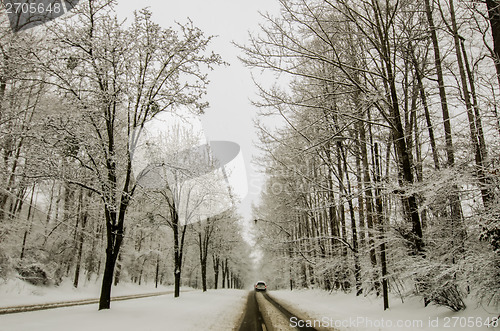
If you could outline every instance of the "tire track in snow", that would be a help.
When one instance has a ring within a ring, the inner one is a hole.
[[[271,297],[266,293],[256,293],[252,291],[249,294],[246,309],[243,320],[238,329],[234,330],[243,331],[255,331],[278,330],[289,330],[312,331],[317,331],[317,329],[310,327],[292,327],[290,322],[292,317],[294,317],[298,320],[303,320],[295,314],[291,312]]]
[[[275,307],[281,314],[285,316],[288,321],[291,321],[292,317],[294,317],[298,320],[305,320],[298,316],[282,306],[282,305],[275,300],[266,293],[264,291],[263,296],[263,297]],[[312,327],[303,327],[297,326],[295,329],[302,331],[318,331],[318,330]]]

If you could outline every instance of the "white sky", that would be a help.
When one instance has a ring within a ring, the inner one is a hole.
[[[262,177],[251,163],[252,156],[258,152],[253,143],[257,141],[256,131],[253,124],[256,111],[249,101],[255,97],[255,89],[248,69],[244,67],[236,57],[241,53],[231,42],[242,44],[247,42],[249,31],[257,31],[259,22],[262,22],[259,12],[278,13],[278,4],[276,0],[232,0],[192,0],[176,1],[148,0],[144,1],[130,0],[119,0],[117,9],[120,17],[132,17],[133,11],[146,7],[151,9],[155,22],[165,27],[173,26],[176,22],[185,23],[189,17],[195,26],[199,27],[207,35],[217,36],[212,43],[212,49],[223,57],[224,61],[230,63],[229,67],[220,67],[208,74],[211,81],[206,99],[210,102],[210,107],[202,118],[204,130],[209,140],[228,140],[238,143],[241,147],[247,170],[248,184],[248,195],[239,208],[241,215],[248,219],[251,217],[251,202],[257,202],[262,182]]]

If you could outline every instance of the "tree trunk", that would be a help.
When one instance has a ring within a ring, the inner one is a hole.
[[[430,0],[424,0],[425,8],[431,39],[433,45],[435,66],[438,80],[438,86],[441,104],[445,137],[447,160],[448,167],[453,167],[455,164],[454,152],[451,127],[449,112],[442,68],[442,63],[437,35],[432,13],[432,9],[430,4]],[[462,215],[460,200],[457,192],[458,188],[457,186],[450,194],[450,199],[451,217],[454,222],[460,222]]]
[[[77,243],[79,223],[80,222],[79,215],[81,207],[78,203],[77,208],[77,212],[75,213],[71,211],[74,209],[74,204],[76,199],[74,199],[75,189],[72,188],[68,182],[65,182],[63,219],[65,223],[69,224],[70,219],[75,215],[75,222],[73,240],[73,246],[70,255],[65,259],[66,267],[65,276],[68,277],[73,263],[74,258],[77,248]],[[81,196],[81,190],[80,193]]]
[[[448,161],[448,166],[453,166],[455,162],[451,129],[450,119],[443,74],[442,69],[442,64],[438,40],[430,3],[430,0],[424,0],[427,19],[429,27],[429,31],[433,45],[435,64],[438,81],[438,86],[443,117],[443,122],[445,135],[446,149]]]
[[[424,88],[421,75],[420,68],[415,57],[414,50],[410,44],[412,55],[412,59],[414,68],[415,76],[417,83],[426,121],[429,138],[434,164],[435,169],[439,170],[440,168],[439,158],[436,145],[433,126],[432,123],[428,106],[427,97]]]
[[[461,81],[463,94],[465,102],[468,117],[471,140],[471,142],[474,148],[476,165],[477,167],[477,175],[481,185],[482,200],[484,205],[488,206],[490,201],[493,199],[493,195],[488,188],[484,172],[484,160],[486,149],[483,136],[481,140],[478,131],[481,130],[481,136],[482,134],[482,125],[478,124],[475,114],[479,114],[477,107],[473,107],[470,94],[464,61],[462,55],[466,55],[465,48],[463,47],[463,42],[461,42],[456,21],[454,5],[453,0],[449,0],[450,13],[454,39],[455,48]],[[474,83],[471,81],[471,88],[474,88]]]
[[[385,232],[385,221],[382,198],[381,194],[382,194],[380,186],[381,184],[381,164],[378,146],[377,142],[374,144],[375,154],[375,158],[376,166],[375,164],[376,202],[378,219],[379,241],[381,267],[383,300],[384,304],[384,310],[389,309],[388,284],[387,260],[386,255]]]
[[[120,280],[122,266],[121,262],[122,258],[122,255],[120,251],[117,258],[116,269],[116,270],[114,274],[114,286],[116,286],[119,284]]]
[[[369,250],[372,267],[376,267],[377,261],[373,238],[373,234],[369,232],[373,231],[374,227],[373,222],[374,213],[373,202],[373,196],[371,186],[371,181],[369,165],[368,160],[368,152],[366,146],[366,132],[364,127],[363,122],[359,121],[356,124],[359,135],[359,142],[358,142],[361,152],[362,165],[363,179],[363,184],[365,196],[366,216],[366,223],[369,230],[367,234],[368,240]]]
[[[140,286],[142,283],[142,277],[144,270],[144,266],[147,260],[147,255],[145,258],[144,256],[143,264],[142,262],[141,267],[138,280],[138,285]]]
[[[226,288],[226,281],[228,269],[228,260],[227,258],[221,262],[222,266],[221,264],[222,270],[222,288]]]
[[[159,257],[158,257],[156,262],[155,279],[155,288],[158,288],[159,274]]]
[[[27,219],[28,225],[26,229],[24,234],[23,239],[20,257],[21,261],[24,257],[26,244],[27,244],[27,238],[29,234],[29,232],[31,232],[33,221],[31,215],[32,210],[35,186],[35,184],[33,184],[29,206],[28,210]]]
[[[383,68],[386,74],[385,81],[385,86],[388,97],[387,102],[390,110],[392,122],[392,134],[393,142],[396,148],[397,157],[399,164],[399,168],[402,173],[403,184],[409,185],[413,184],[414,180],[412,170],[412,158],[411,151],[407,146],[407,140],[402,123],[396,84],[396,76],[393,70],[393,56],[391,52],[390,42],[388,32],[382,28],[383,14],[378,6],[374,6],[374,11],[377,24],[377,33],[379,37],[380,49],[380,54]],[[421,254],[424,251],[423,236],[417,202],[415,193],[408,196],[405,194],[401,196],[402,203],[406,206],[407,216],[412,225],[413,245],[417,254]]]
[[[46,218],[45,223],[45,229],[44,233],[45,237],[48,235],[49,231],[49,226],[51,218],[53,205],[54,195],[54,189],[56,185],[56,180],[54,180],[52,185],[51,188],[48,205]]]
[[[358,208],[359,230],[359,236],[360,238],[359,243],[362,248],[365,246],[365,214],[364,210],[363,179],[361,169],[361,162],[359,137],[357,137],[357,142],[355,145],[356,156],[355,154],[356,162],[356,169],[357,191]]]
[[[179,225],[180,222],[176,205],[174,201],[172,201],[170,209],[171,216],[172,222],[172,226],[174,234],[174,297],[179,297],[180,295],[182,264],[183,253],[185,236],[187,225]],[[182,227],[182,231],[180,232],[178,227]]]
[[[161,250],[160,243],[158,243],[158,251],[156,259],[155,279],[155,288],[159,287],[158,286],[159,278],[159,272],[160,258],[160,254]]]
[[[218,289],[218,282],[219,274],[220,260],[219,256],[213,255],[212,255],[214,274],[214,289]]]
[[[107,241],[105,266],[104,270],[100,300],[99,305],[99,310],[105,309],[109,309],[110,307],[111,290],[113,282],[113,277],[115,266],[120,250],[124,233],[123,225],[126,208],[128,205],[128,199],[124,199],[122,195],[119,214],[113,209],[114,205],[105,202],[106,234]],[[125,188],[128,188],[128,182],[125,183]]]
[[[102,283],[100,299],[99,304],[99,310],[105,309],[109,309],[110,307],[111,290],[113,282],[113,274],[116,260],[117,256],[116,252],[112,244],[107,246],[106,253],[106,258],[104,271]],[[116,237],[114,234],[112,237]]]
[[[497,79],[499,84],[500,89],[500,1],[496,0],[486,0],[486,2],[491,29],[494,46],[493,48],[495,53],[495,59],[494,57],[496,71],[497,75]]]
[[[80,194],[80,201],[79,203],[82,209],[79,216],[81,219],[80,223],[81,223],[78,240],[77,257],[75,269],[74,280],[73,286],[76,288],[78,287],[80,274],[81,264],[82,257],[83,253],[84,233],[88,217],[88,205],[87,200],[83,201],[83,194]],[[91,195],[91,191],[89,191],[88,197],[92,196]]]
[[[479,110],[477,96],[473,74],[470,67],[468,58],[463,39],[460,39],[461,48],[463,55],[464,62],[467,75],[467,78],[469,82],[471,95],[473,102],[473,106],[475,114],[477,133],[479,141],[480,151],[484,162],[487,158],[488,154],[484,136],[484,131],[483,129],[481,115]]]
[[[207,279],[206,275],[207,271],[207,263],[208,249],[208,245],[204,244],[209,240],[207,240],[208,234],[208,230],[206,230],[203,237],[201,233],[198,233],[199,245],[199,252],[200,262],[202,281],[202,286],[203,292],[207,292]]]
[[[342,156],[345,176],[347,185],[347,191],[345,192],[348,197],[348,203],[351,222],[352,240],[352,252],[354,260],[354,273],[355,279],[356,295],[362,294],[361,279],[361,270],[359,262],[358,239],[356,221],[353,203],[350,180],[349,175],[347,163],[347,157],[341,142],[339,142],[340,151]]]

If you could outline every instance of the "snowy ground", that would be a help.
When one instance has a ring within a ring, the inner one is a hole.
[[[240,290],[210,290],[205,293],[198,290],[182,293],[180,298],[174,299],[171,295],[116,302],[112,302],[110,310],[97,311],[97,305],[90,305],[6,315],[0,315],[0,331],[57,331],[61,330],[84,331],[100,331],[119,330],[123,331],[204,330],[228,331],[237,329],[244,312],[248,292]],[[296,291],[272,291],[268,293],[307,320],[319,330],[362,331],[369,330],[500,330],[500,326],[487,328],[486,323],[499,314],[498,308],[481,306],[468,301],[466,311],[455,313],[446,308],[433,306],[423,307],[421,300],[414,298],[405,300],[404,305],[396,296],[390,299],[390,310],[383,312],[381,298],[367,297],[357,297],[351,294],[337,293],[329,293],[317,290],[298,290]],[[88,282],[78,289],[73,289],[70,282],[57,287],[35,287],[20,281],[11,281],[0,285],[0,306],[6,306],[94,298],[98,298],[100,282]],[[123,283],[113,289],[112,295],[122,295],[172,290],[170,286],[155,289],[153,285],[140,286]],[[296,325],[298,321],[290,321]]]
[[[381,298],[357,296],[351,294],[337,293],[330,294],[324,291],[308,290],[298,290],[296,291],[270,291],[269,294],[281,302],[296,310],[306,312],[308,316],[303,317],[312,323],[316,320],[316,326],[322,326],[328,329],[356,331],[367,330],[425,330],[429,331],[442,330],[500,330],[500,326],[488,328],[485,324],[499,315],[498,308],[490,307],[483,307],[474,303],[466,302],[468,307],[465,311],[455,313],[446,308],[433,306],[423,307],[422,301],[417,298],[406,299],[404,305],[399,298],[393,297],[390,301],[390,309],[384,312]]]
[[[237,326],[244,311],[248,292],[240,290],[210,290],[205,293],[198,290],[181,293],[180,297],[175,299],[171,295],[123,301],[111,302],[111,310],[97,311],[97,305],[89,305],[54,309],[24,313],[0,315],[0,331],[67,331],[106,331],[115,330],[126,331],[201,330],[213,330],[217,331],[232,330]],[[8,306],[16,304],[51,302],[61,300],[69,300],[96,297],[95,292],[99,287],[89,286],[76,291],[64,285],[58,289],[41,289],[17,284],[9,289],[4,284],[0,289],[0,306]],[[139,287],[129,284],[123,284],[113,289],[113,295],[119,295],[154,292],[154,286],[143,286]],[[29,289],[39,291],[29,295]],[[20,291],[19,298],[15,298],[16,291]],[[170,289],[165,287],[157,290],[163,291]]]
[[[78,288],[74,288],[72,282],[68,280],[64,282],[59,286],[35,286],[18,279],[12,279],[5,282],[0,281],[0,307],[45,303],[74,300],[98,298],[100,294],[101,284],[100,280],[83,281]],[[112,288],[112,296],[128,295],[146,293],[160,292],[173,290],[173,286],[160,286],[156,289],[153,283],[139,286],[135,284],[127,283],[121,283]]]

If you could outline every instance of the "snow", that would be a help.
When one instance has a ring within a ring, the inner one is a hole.
[[[123,301],[112,302],[110,310],[98,311],[96,304],[23,313],[0,315],[0,331],[51,331],[68,330],[70,325],[72,331],[101,331],[119,330],[123,331],[152,330],[213,330],[220,331],[237,329],[245,310],[247,291],[222,289],[218,290],[210,290],[204,293],[199,290],[188,289],[178,298],[173,298],[172,294],[154,297]],[[357,297],[353,294],[331,293],[319,290],[282,291],[269,291],[269,295],[276,299],[288,309],[314,324],[318,330],[336,330],[340,331],[391,330],[500,330],[500,326],[487,328],[486,322],[499,315],[498,307],[486,307],[467,301],[467,310],[455,313],[444,307],[430,306],[424,307],[421,300],[417,298],[407,298],[403,304],[398,297],[390,297],[390,309],[383,312],[382,299],[373,296]],[[10,280],[0,285],[0,306],[7,306],[73,300],[99,297],[100,281],[84,282],[80,288],[74,289],[70,281],[57,287],[35,287],[19,280]],[[134,284],[122,283],[112,290],[113,296],[173,290],[170,286],[155,289],[153,284],[138,286]],[[275,325],[277,312],[271,305],[267,304],[261,308],[262,314],[271,316]],[[280,328],[285,329],[286,325],[280,322]],[[474,327],[467,326],[473,321]],[[399,325],[400,321],[409,325]]]
[[[398,297],[390,297],[390,310],[383,311],[382,297],[364,296],[357,297],[353,294],[337,293],[330,293],[319,290],[304,290],[288,291],[269,291],[269,295],[285,305],[289,310],[298,311],[298,315],[305,320],[316,321],[316,326],[322,326],[324,330],[328,329],[356,331],[373,330],[425,330],[429,331],[444,330],[498,330],[500,326],[488,328],[485,324],[500,315],[497,307],[486,307],[470,302],[466,302],[468,308],[463,311],[456,313],[444,307],[439,307],[431,305],[425,308],[420,298],[407,298],[403,304]],[[306,312],[305,316],[299,312]]]
[[[60,286],[35,286],[23,281],[19,279],[10,279],[4,282],[0,281],[0,307],[46,303],[64,301],[99,298],[101,286],[101,279],[94,279],[90,281],[82,281],[79,288],[74,288],[73,283],[69,280],[64,281]],[[156,289],[153,283],[139,286],[136,284],[122,282],[112,288],[112,296],[116,296],[158,292],[173,291],[173,286],[160,286]]]
[[[97,305],[89,305],[5,315],[0,315],[0,331],[56,331],[60,330],[85,331],[106,331],[115,330],[126,331],[173,330],[177,331],[188,330],[215,330],[219,331],[232,330],[237,326],[245,308],[247,292],[240,290],[210,290],[204,293],[198,290],[182,293],[178,299],[170,295],[123,301],[112,302],[109,310],[97,311]]]

